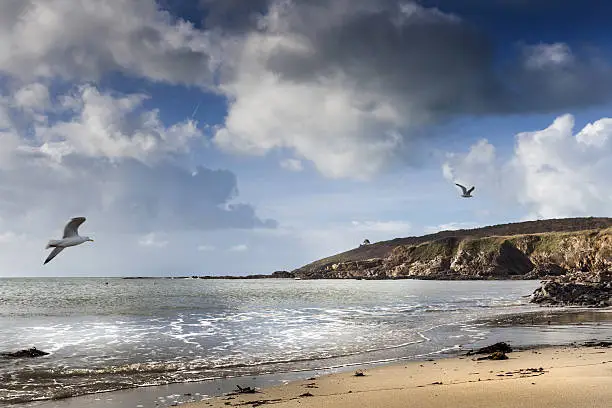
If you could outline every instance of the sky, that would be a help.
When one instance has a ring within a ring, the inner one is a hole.
[[[7,0],[0,2],[0,277],[39,276],[136,276],[235,275],[290,270],[317,259],[358,246],[366,238],[372,242],[439,231],[535,219],[581,216],[612,216],[612,52],[607,18],[612,10],[609,1],[443,0],[113,0]],[[79,232],[95,240],[65,251],[44,267],[46,241],[60,238],[66,221],[75,216],[88,217]],[[472,199],[461,199],[455,182],[476,186]]]

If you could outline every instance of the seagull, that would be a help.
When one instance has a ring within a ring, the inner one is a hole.
[[[456,183],[454,183],[462,189],[462,193],[461,197],[468,198],[473,197],[471,194],[471,193],[475,188],[473,185],[469,190],[464,186],[460,184]]]
[[[53,250],[45,260],[43,265],[48,263],[64,249],[71,246],[76,246],[88,241],[95,241],[87,236],[83,237],[78,235],[78,227],[86,221],[86,217],[75,217],[68,222],[64,228],[63,238],[60,240],[50,240],[45,249],[54,248]]]

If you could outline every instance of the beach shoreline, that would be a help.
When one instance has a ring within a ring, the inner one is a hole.
[[[612,399],[612,348],[604,346],[569,345],[550,347],[530,347],[508,353],[505,360],[478,360],[482,355],[460,356],[424,361],[412,361],[368,368],[361,370],[330,374],[259,389],[254,393],[236,393],[181,405],[186,408],[205,408],[272,405],[276,408],[287,407],[388,407],[439,407],[443,406],[464,407],[522,407],[543,406],[566,407],[608,407]],[[361,372],[364,376],[357,376],[356,372]]]
[[[365,317],[376,323],[383,317],[383,322],[394,322],[387,314],[403,323],[418,321],[413,327],[420,327],[417,331],[421,341],[397,342],[391,348],[374,341],[367,344],[368,349],[338,356],[265,362],[265,364],[227,366],[213,371],[208,366],[189,359],[186,350],[180,355],[185,362],[177,370],[153,374],[171,379],[166,383],[157,382],[157,377],[151,375],[152,381],[142,381],[144,375],[137,369],[122,375],[90,376],[96,384],[101,384],[99,392],[75,394],[67,380],[67,387],[47,400],[10,401],[12,407],[68,408],[147,407],[164,408],[204,400],[230,393],[238,386],[266,389],[286,383],[329,374],[345,373],[360,369],[370,370],[376,367],[457,356],[462,353],[502,341],[511,345],[514,350],[533,349],[556,345],[581,344],[595,339],[612,341],[612,308],[597,309],[576,307],[532,307],[517,299],[523,284],[510,287],[514,294],[508,299],[506,286],[496,283],[497,290],[488,289],[485,304],[478,301],[482,293],[472,296],[473,287],[464,283],[451,292],[451,303],[442,307],[436,301],[423,303],[411,299],[411,304],[373,311],[363,309],[358,302],[356,312],[351,315],[361,323]],[[64,361],[53,353],[34,362]],[[148,344],[152,351],[163,351],[162,344],[156,342]],[[300,333],[309,333],[302,323],[292,326]],[[284,330],[291,321],[283,319],[275,328]],[[426,293],[431,283],[422,283],[417,289]],[[412,304],[426,310],[414,314]],[[80,386],[83,378],[75,377],[75,385]],[[324,311],[329,314],[336,311],[318,308],[317,313]],[[465,311],[472,311],[472,318],[466,319]],[[359,289],[359,285],[349,283],[348,288]],[[463,300],[469,298],[471,306],[466,307]],[[187,320],[185,328],[192,327],[193,322]],[[346,292],[346,285],[341,285],[342,293]],[[368,335],[361,331],[354,331],[358,335]],[[328,289],[328,283],[319,286]],[[117,326],[111,318],[111,327]],[[121,387],[112,389],[116,383]],[[147,366],[143,373],[148,375]]]
[[[549,382],[565,381],[567,377],[583,379],[576,386],[592,388],[587,382],[593,375],[603,377],[603,384],[612,384],[612,338],[577,344],[553,345],[526,345],[512,346],[513,351],[507,354],[508,360],[475,360],[488,354],[465,355],[473,349],[467,348],[440,355],[433,354],[428,358],[412,358],[401,361],[368,363],[316,370],[272,373],[253,376],[240,376],[185,383],[176,383],[159,386],[139,387],[102,393],[90,394],[63,399],[35,402],[24,406],[41,408],[79,408],[85,406],[92,408],[142,407],[153,406],[160,408],[178,406],[189,408],[208,408],[234,406],[256,406],[274,403],[274,407],[324,407],[328,406],[349,407],[357,401],[343,405],[334,399],[345,394],[366,395],[373,392],[392,391],[401,393],[407,390],[428,389],[439,397],[439,390],[430,387],[456,385],[462,394],[470,393],[486,402],[481,405],[473,405],[471,400],[466,400],[464,405],[456,405],[454,401],[448,406],[464,407],[490,407],[493,402],[487,400],[487,394],[495,395],[497,388],[465,390],[460,387],[471,388],[467,384],[497,380],[537,377],[546,374],[549,380],[551,369],[562,369],[561,376]],[[516,406],[595,407],[608,407],[608,405],[581,405],[574,400],[568,405],[551,405],[545,396],[539,394],[543,404],[525,405],[503,405],[503,401],[495,400],[495,405],[512,407]],[[429,400],[425,397],[423,405],[417,405],[411,400],[411,407],[447,406],[441,399],[432,405],[427,405]],[[395,407],[383,397],[380,402],[372,401],[370,407]],[[305,404],[303,393],[321,397],[312,405]],[[255,389],[257,393],[236,395],[237,386]],[[370,383],[356,380],[371,379],[376,374],[375,384],[365,388],[356,387]],[[397,378],[405,378],[411,369],[415,371],[405,383],[398,385]],[[585,343],[608,343],[608,347],[588,346]],[[595,371],[584,372],[584,367],[597,367]],[[612,394],[608,392],[605,397],[612,402]],[[483,372],[483,376],[471,378],[474,374]],[[364,373],[364,377],[355,377],[356,372]],[[550,383],[541,383],[541,391]],[[328,394],[318,394],[314,391],[326,391]],[[535,384],[521,383],[520,387]],[[494,344],[489,341],[481,344],[486,345]],[[532,392],[528,388],[519,392]],[[597,384],[597,389],[606,387]],[[542,367],[544,372],[535,371]],[[487,366],[487,370],[478,369]],[[19,403],[15,407],[24,407]]]

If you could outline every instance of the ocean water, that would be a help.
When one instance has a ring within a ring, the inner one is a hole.
[[[576,318],[550,326],[550,319],[519,318],[542,308],[528,303],[527,297],[538,285],[538,281],[435,281],[401,280],[386,281],[328,280],[307,281],[278,279],[250,280],[149,279],[137,280],[93,278],[0,279],[0,351],[12,351],[32,347],[49,352],[48,356],[31,359],[0,359],[0,403],[25,405],[29,402],[144,386],[196,381],[227,377],[331,368],[371,362],[442,355],[488,340],[495,327],[511,337],[522,330],[529,343],[560,343],[612,333],[611,321],[594,317],[583,319],[580,331],[572,330]],[[526,326],[541,328],[527,330]]]

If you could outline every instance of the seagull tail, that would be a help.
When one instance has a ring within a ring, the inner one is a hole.
[[[56,240],[49,240],[49,241],[46,246],[45,249],[48,249],[56,246],[58,241]]]

